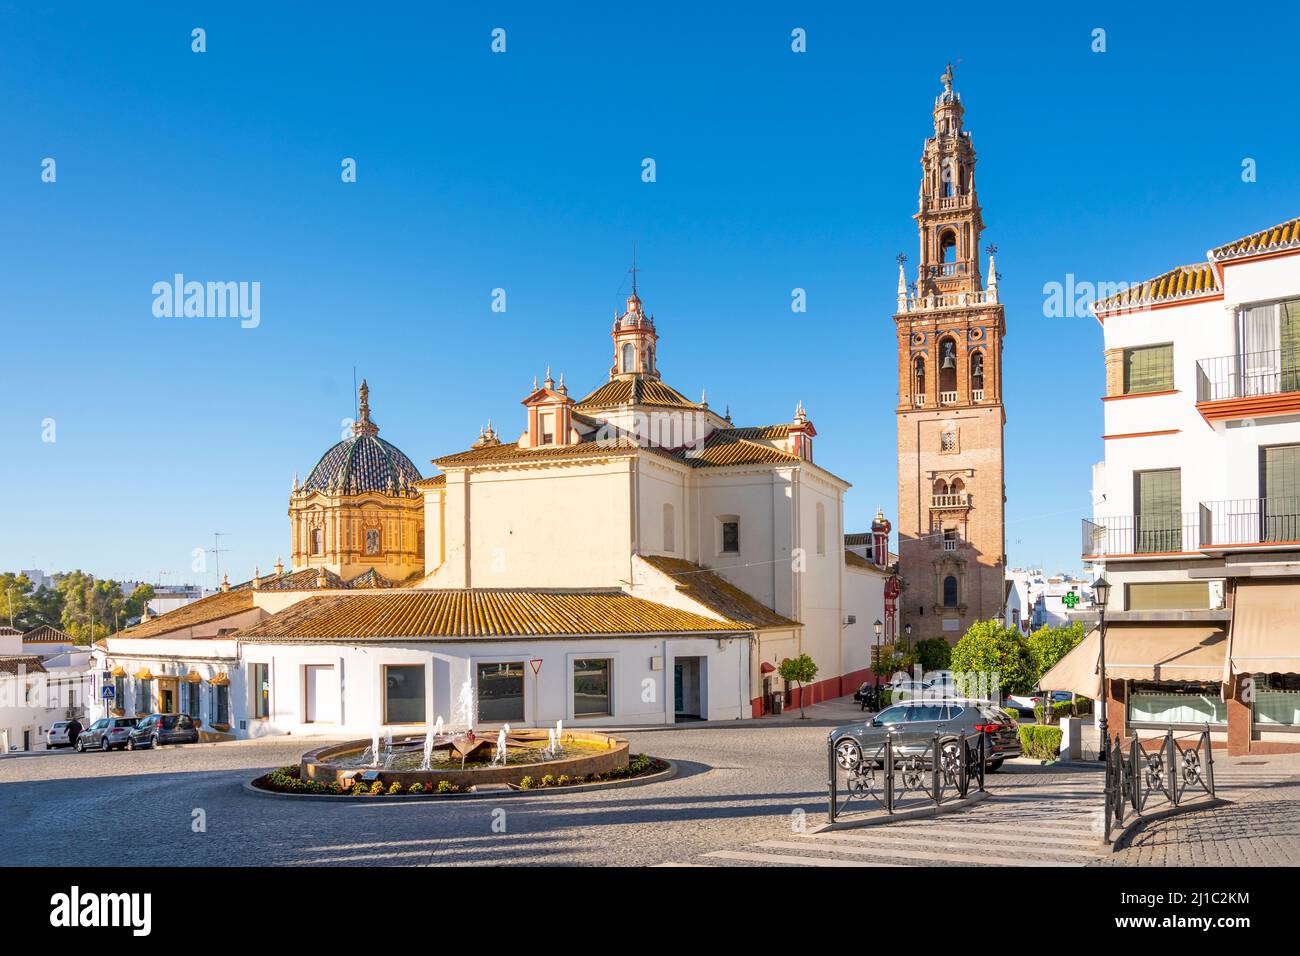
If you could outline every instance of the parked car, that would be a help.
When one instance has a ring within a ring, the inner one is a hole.
[[[78,738],[75,748],[78,753],[96,749],[106,752],[112,749],[120,749],[125,746],[130,732],[137,722],[136,718],[117,717],[119,718],[102,718],[93,722]]]
[[[1043,694],[1039,692],[1031,695],[1007,695],[1006,705],[1032,713],[1034,708],[1043,702]],[[1049,695],[1053,702],[1070,701],[1071,695],[1067,692],[1054,691]]]
[[[71,746],[72,742],[69,738],[68,730],[72,721],[57,721],[46,732],[46,743],[47,749],[54,749],[65,746]]]
[[[198,729],[193,719],[188,714],[152,714],[139,721],[129,734],[126,741],[126,747],[129,751],[144,748],[154,749],[164,744],[197,743],[199,739]]]
[[[907,702],[891,706],[868,721],[834,728],[828,736],[837,764],[846,771],[857,771],[867,760],[880,767],[884,759],[877,756],[889,735],[893,735],[896,755],[925,757],[929,754],[935,733],[939,734],[943,750],[956,754],[958,737],[964,731],[969,738],[984,734],[987,750],[987,768],[992,771],[999,769],[1005,760],[1021,754],[1018,725],[1014,718],[989,701],[946,699]]]

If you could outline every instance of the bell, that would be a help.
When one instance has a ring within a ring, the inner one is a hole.
[[[955,369],[955,362],[953,350],[950,348],[945,351],[941,366],[942,369]]]

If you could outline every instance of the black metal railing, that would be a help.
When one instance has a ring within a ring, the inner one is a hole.
[[[1282,496],[1284,497],[1236,499],[1201,503],[1204,514],[1203,524],[1208,532],[1202,536],[1202,546],[1259,544],[1300,541],[1300,496]]]
[[[851,759],[844,759],[837,747],[845,740],[828,741],[828,814],[831,824],[840,819],[855,801],[863,806],[881,810],[891,815],[898,811],[928,805],[938,806],[945,802],[967,797],[973,788],[984,792],[988,754],[985,733],[970,738],[964,732],[953,738],[936,731],[923,753],[901,753],[895,733],[891,733],[873,750],[862,750],[854,741]]]
[[[1197,402],[1269,395],[1300,391],[1300,351],[1293,348],[1279,348],[1197,360]]]
[[[1175,553],[1196,551],[1202,538],[1202,513],[1163,513],[1100,518],[1095,521],[1083,519],[1082,526],[1081,554],[1086,557],[1114,555]]]
[[[1110,844],[1113,830],[1122,828],[1128,816],[1141,816],[1147,810],[1160,810],[1176,807],[1202,799],[1209,801],[1216,799],[1210,731],[1208,723],[1199,733],[1175,737],[1172,727],[1158,740],[1145,743],[1134,737],[1125,748],[1117,734],[1107,746],[1104,783],[1104,840]]]

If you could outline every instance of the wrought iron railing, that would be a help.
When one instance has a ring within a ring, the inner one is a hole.
[[[1202,536],[1202,547],[1225,545],[1245,545],[1300,541],[1300,495],[1283,497],[1237,499],[1202,503],[1203,522],[1208,532]]]
[[[934,734],[924,753],[901,754],[895,732],[891,732],[875,749],[865,749],[852,738],[828,739],[828,813],[830,822],[835,823],[855,801],[864,806],[883,810],[890,815],[900,810],[929,805],[938,806],[944,802],[967,797],[973,785],[978,791],[984,791],[988,758],[986,734],[947,736],[940,731]]]
[[[1300,391],[1300,351],[1293,348],[1279,348],[1197,360],[1197,401],[1199,402],[1277,394]]]
[[[1199,733],[1175,737],[1172,727],[1158,740],[1145,743],[1134,737],[1125,749],[1118,735],[1106,746],[1104,788],[1104,840],[1110,844],[1112,831],[1121,828],[1129,815],[1141,816],[1147,809],[1160,810],[1181,806],[1199,799],[1216,800],[1210,731],[1208,723]]]
[[[1192,552],[1198,549],[1203,536],[1203,511],[1185,514],[1175,512],[1098,518],[1095,522],[1083,518],[1082,527],[1081,554],[1086,557]]]

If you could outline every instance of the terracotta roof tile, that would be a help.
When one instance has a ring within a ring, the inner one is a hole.
[[[616,634],[734,632],[737,626],[637,598],[618,590],[576,590],[572,591],[431,589],[394,592],[390,594],[324,595],[306,599],[231,636],[253,643],[411,639],[542,637]]]
[[[75,643],[74,638],[61,630],[50,625],[46,624],[33,629],[23,635],[23,643]]]
[[[797,622],[779,614],[711,570],[687,560],[660,555],[642,555],[641,559],[675,580],[683,593],[739,625],[756,629],[799,626]]]
[[[1213,260],[1221,261],[1290,248],[1300,248],[1300,216],[1218,247],[1208,253]]]
[[[20,670],[28,673],[42,673],[46,672],[39,656],[10,656],[0,657],[0,674],[12,676],[19,676]]]
[[[599,387],[575,404],[577,408],[593,408],[617,405],[639,405],[699,409],[705,408],[702,404],[693,402],[664,382],[651,378],[614,379]]]
[[[119,633],[113,636],[125,638],[150,638],[222,619],[254,608],[252,588],[233,589],[217,593],[167,612]]]
[[[1209,262],[1180,266],[1150,280],[1135,285],[1095,303],[1093,312],[1100,313],[1122,310],[1139,310],[1155,304],[1186,299],[1193,299],[1216,294],[1220,291],[1217,276],[1213,267]]]

